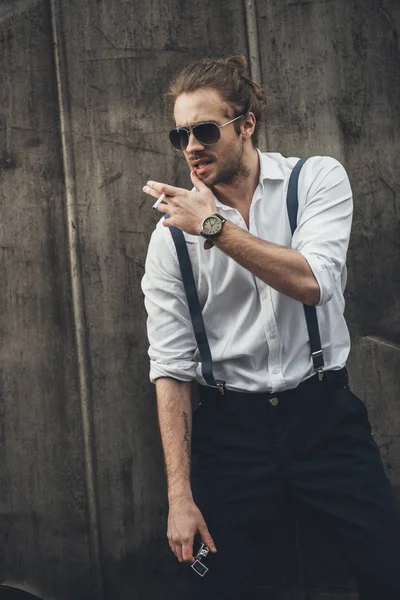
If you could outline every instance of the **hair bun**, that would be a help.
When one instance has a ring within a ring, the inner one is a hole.
[[[226,63],[231,65],[235,67],[236,70],[238,71],[239,75],[243,75],[247,68],[247,61],[244,55],[237,55],[226,58]]]

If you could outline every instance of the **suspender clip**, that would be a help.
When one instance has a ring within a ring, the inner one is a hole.
[[[225,382],[217,382],[217,387],[221,395],[224,395],[225,391]]]
[[[323,367],[321,367],[317,369],[317,373],[319,381],[322,381],[324,376],[324,372],[322,368]]]

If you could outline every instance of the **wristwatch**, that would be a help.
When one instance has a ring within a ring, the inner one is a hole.
[[[203,220],[200,231],[200,234],[207,239],[212,239],[218,236],[221,232],[224,224],[227,220],[218,213],[214,213]]]

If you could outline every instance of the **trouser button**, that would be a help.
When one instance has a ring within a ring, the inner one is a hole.
[[[270,404],[274,407],[278,405],[279,403],[279,398],[275,397],[273,397],[269,399]]]

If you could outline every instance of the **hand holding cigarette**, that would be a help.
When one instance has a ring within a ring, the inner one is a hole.
[[[153,209],[165,214],[168,213],[170,218],[162,220],[165,227],[174,226],[189,234],[196,235],[200,235],[201,226],[204,219],[217,211],[214,196],[211,190],[192,172],[191,174],[192,182],[197,190],[197,192],[154,181],[148,181],[143,188],[143,192],[157,199],[153,205]]]

